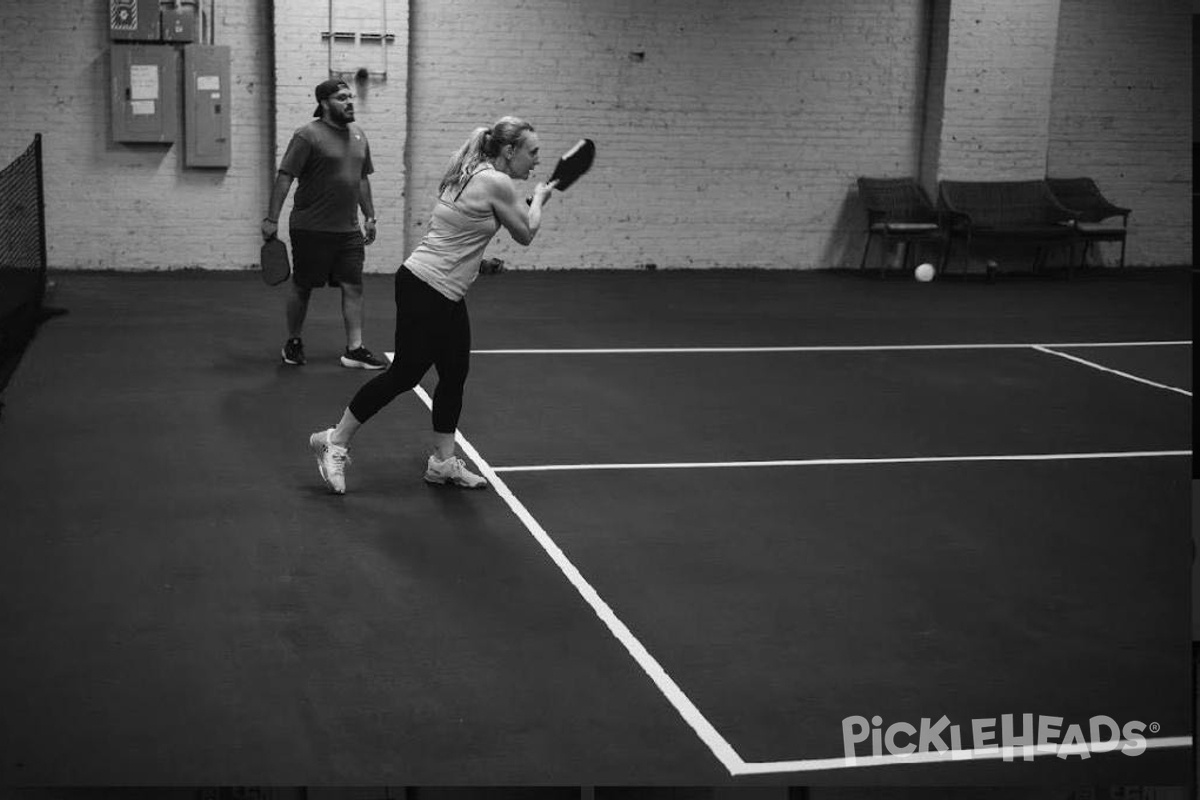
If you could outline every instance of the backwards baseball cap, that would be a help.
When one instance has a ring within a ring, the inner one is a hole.
[[[315,96],[318,104],[313,114],[314,117],[321,117],[323,112],[320,104],[322,100],[334,95],[343,88],[349,88],[348,84],[344,81],[336,79],[329,79],[317,85],[315,92]]]

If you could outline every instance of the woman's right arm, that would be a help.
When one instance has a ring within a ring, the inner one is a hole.
[[[519,244],[526,246],[532,242],[540,227],[543,207],[553,192],[553,184],[540,183],[535,187],[532,199],[529,205],[519,201],[511,178],[501,173],[493,172],[487,175],[492,207],[497,218]]]

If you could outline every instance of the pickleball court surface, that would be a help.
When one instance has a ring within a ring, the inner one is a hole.
[[[423,484],[429,413],[417,392],[396,399],[356,439],[345,497],[327,494],[305,445],[309,432],[331,425],[367,374],[337,366],[342,334],[335,294],[315,293],[305,336],[308,366],[280,366],[283,290],[265,288],[254,273],[58,273],[53,303],[70,312],[43,325],[3,394],[0,571],[4,681],[0,682],[0,785],[562,785],[1187,783],[1190,722],[1191,272],[1183,269],[918,283],[849,273],[733,272],[510,273],[480,277],[469,298],[475,350],[460,434],[499,485],[473,494]],[[1133,755],[845,766],[842,721],[853,716],[913,723],[945,716],[961,726],[1006,715],[1153,722],[1164,745]],[[391,276],[367,277],[367,346],[392,351]]]

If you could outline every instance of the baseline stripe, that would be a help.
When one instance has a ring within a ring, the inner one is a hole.
[[[457,443],[491,483],[493,488],[525,526],[572,585],[655,684],[681,716],[692,728],[703,742],[732,775],[744,767],[744,761],[705,717],[570,561],[539,523],[490,466],[460,432],[456,432]],[[413,390],[428,408],[432,409],[432,400],[422,386],[418,385]]]
[[[968,462],[1055,461],[1171,457],[1192,456],[1192,450],[1168,450],[1164,451],[1134,451],[1114,452],[945,456],[877,458],[836,458],[789,460],[702,462],[656,462],[502,466],[493,468],[496,473],[601,470],[737,468],[904,464]]]
[[[1033,349],[1079,363],[1094,369],[1112,374],[1150,386],[1178,393],[1192,398],[1192,392],[1176,387],[1156,382],[1128,373],[1114,369],[1065,353],[1053,349],[1049,346],[1035,346]]]
[[[890,766],[953,762],[958,763],[975,760],[1008,758],[1021,760],[1026,753],[1034,757],[1045,756],[1072,755],[1081,756],[1086,753],[1100,753],[1113,752],[1128,743],[1136,747],[1139,743],[1123,740],[1119,742],[1091,742],[1061,745],[996,747],[961,750],[919,752],[903,755],[859,756],[851,758],[830,758],[769,762],[747,762],[737,774],[741,775],[815,771],[878,766]],[[1146,738],[1143,745],[1147,749],[1162,749],[1192,747],[1192,736]]]
[[[588,355],[599,354],[652,354],[826,352],[913,351],[1022,349],[1042,347],[1099,348],[1124,347],[1191,346],[1191,340],[1167,340],[1161,341],[1043,343],[979,343],[912,345],[841,345],[734,347],[654,347],[632,348],[545,348],[523,349],[484,349],[472,350],[472,355],[541,355],[564,354]]]

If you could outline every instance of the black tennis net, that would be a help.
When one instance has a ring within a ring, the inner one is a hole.
[[[47,269],[41,134],[37,134],[25,151],[0,171],[0,391],[5,387],[15,366],[37,326],[44,317],[43,305],[47,283]]]

